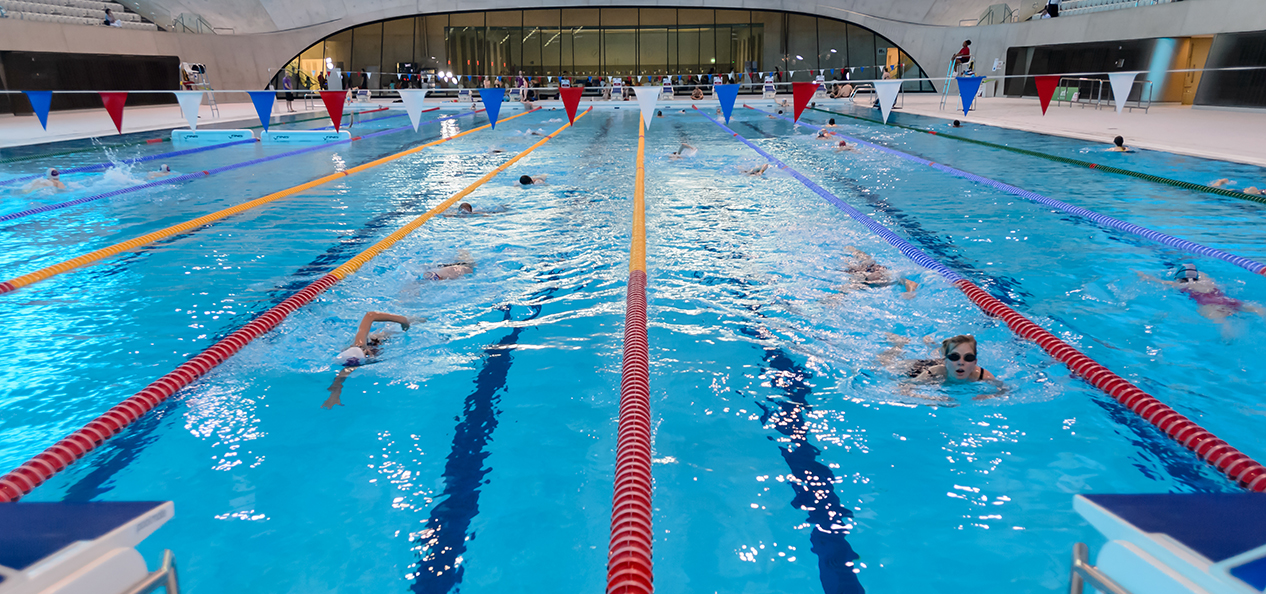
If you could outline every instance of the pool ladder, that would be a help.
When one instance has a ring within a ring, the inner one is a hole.
[[[151,572],[143,579],[121,594],[148,594],[161,588],[165,589],[166,594],[179,594],[180,592],[174,554],[169,550],[164,550],[162,565],[157,571]]]
[[[1118,584],[1089,562],[1088,555],[1088,548],[1086,544],[1078,542],[1073,545],[1072,567],[1070,573],[1070,594],[1083,594],[1084,585],[1088,584],[1093,588],[1105,594],[1131,594],[1130,592]]]

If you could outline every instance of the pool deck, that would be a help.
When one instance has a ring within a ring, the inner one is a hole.
[[[941,111],[939,94],[906,95],[900,112],[1060,136],[1107,144],[1117,135],[1123,136],[1128,146],[1266,167],[1266,110],[1229,110],[1196,108],[1174,104],[1156,104],[1147,112],[1125,110],[1119,115],[1111,105],[1098,108],[1051,104],[1044,117],[1037,98],[1009,98],[997,97],[979,98],[975,110],[964,116],[961,110],[952,111],[961,104],[956,95],[947,102],[947,110]]]

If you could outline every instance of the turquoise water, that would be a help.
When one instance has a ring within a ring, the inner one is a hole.
[[[1065,588],[1071,545],[1103,541],[1070,508],[1074,493],[1234,491],[1229,481],[972,305],[959,291],[918,266],[785,174],[739,175],[762,159],[705,118],[671,109],[648,131],[646,172],[652,407],[655,417],[655,567],[658,592],[1050,591]],[[148,559],[171,547],[187,591],[546,592],[600,590],[605,580],[637,113],[598,109],[467,198],[477,208],[508,207],[497,216],[434,219],[100,449],[27,497],[31,501],[171,499],[177,516],[140,547]],[[112,259],[0,296],[3,338],[15,362],[0,371],[0,466],[7,471],[527,147],[523,128],[557,130],[562,110],[531,114]],[[1263,319],[1241,313],[1222,326],[1201,318],[1189,297],[1139,279],[1193,261],[1242,300],[1262,293],[1266,280],[1228,264],[1152,244],[875,151],[836,153],[801,128],[740,108],[731,127],[1060,337],[1257,459],[1266,458],[1266,441],[1255,428],[1266,409],[1256,397]],[[171,187],[0,224],[4,279],[415,145],[442,133],[435,124]],[[866,123],[843,121],[846,133],[1261,261],[1266,249],[1252,232],[1263,207]],[[879,361],[891,333],[915,339],[903,357],[928,357],[919,337],[972,333],[980,342],[981,363],[1009,387],[1001,398],[984,386],[913,387]],[[321,408],[361,314],[372,309],[427,319],[404,333],[392,331],[381,360],[346,377],[339,408]],[[893,288],[840,293],[850,244],[921,284],[913,300]],[[1142,151],[1122,165],[1143,170],[1202,168],[1193,179],[1261,175],[1245,167]],[[970,128],[980,138],[1078,155],[1088,143],[986,128]],[[204,153],[170,165],[179,172],[252,159],[281,149],[249,145]],[[453,282],[418,282],[422,273],[465,249],[476,260],[475,274]],[[142,166],[70,180],[95,190],[115,176],[144,177]],[[26,197],[4,193],[6,212],[66,195]],[[522,174],[548,174],[550,185],[523,189],[513,183]],[[485,123],[481,116],[445,123],[444,135]],[[700,148],[693,159],[670,158],[682,141]],[[364,125],[367,131],[405,125],[398,118]],[[0,176],[39,171],[13,163]],[[902,113],[901,123],[934,125]]]

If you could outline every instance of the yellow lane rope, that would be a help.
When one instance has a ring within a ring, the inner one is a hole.
[[[630,252],[630,271],[646,271],[645,226],[645,205],[644,201],[645,185],[644,178],[645,168],[644,161],[645,139],[645,127],[639,118],[639,133],[636,163],[633,209],[632,234],[632,242]]]

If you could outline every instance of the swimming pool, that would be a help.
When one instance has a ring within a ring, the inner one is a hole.
[[[1064,587],[1072,542],[1102,542],[1070,509],[1073,492],[1236,491],[1229,480],[998,322],[784,173],[739,174],[764,159],[701,116],[671,108],[647,132],[646,167],[656,589],[663,592],[1047,591]],[[178,516],[141,546],[148,559],[171,547],[188,590],[576,591],[601,589],[605,582],[637,111],[597,109],[466,199],[478,207],[509,206],[498,216],[434,219],[95,452],[29,495],[27,500],[174,499]],[[0,467],[12,468],[535,142],[523,129],[554,131],[565,117],[560,110],[532,113],[147,247],[1,295],[12,364],[0,373],[6,413],[0,421]],[[1266,443],[1251,421],[1266,413],[1255,397],[1263,320],[1240,314],[1223,327],[1200,317],[1189,297],[1139,279],[1194,261],[1236,297],[1252,300],[1266,280],[1219,260],[1199,258],[872,150],[837,153],[807,129],[738,108],[729,126],[1066,341],[1257,459],[1266,458]],[[484,123],[476,116],[297,156],[288,160],[3,224],[5,278]],[[842,119],[845,133],[1260,261],[1266,250],[1252,234],[1262,206],[1075,168],[918,133]],[[981,363],[1009,386],[1005,397],[975,401],[993,390],[974,385],[901,391],[902,378],[879,363],[891,333],[914,338],[971,332],[980,340]],[[339,408],[321,409],[336,371],[334,360],[368,309],[428,319],[389,340],[385,358],[348,376]],[[914,300],[890,288],[841,293],[847,244],[921,283]],[[1132,167],[1202,178],[1261,176],[1254,168],[1142,151],[1118,156]],[[1092,149],[1084,142],[971,126],[958,134],[1072,154]],[[247,144],[171,162],[177,172],[242,161],[282,149]],[[477,273],[457,281],[419,283],[420,274],[463,249],[473,254]],[[92,191],[115,175],[143,178],[142,167],[74,180]],[[521,189],[514,179],[543,173],[550,185]],[[700,148],[694,159],[671,159],[682,141]],[[100,160],[91,155],[59,157],[58,167]],[[900,114],[902,124],[934,126],[937,121]],[[363,125],[373,131],[403,125],[399,118]],[[0,169],[6,176],[33,171],[15,164]],[[822,124],[827,114],[805,112],[804,121]],[[954,398],[951,407],[915,396]]]

